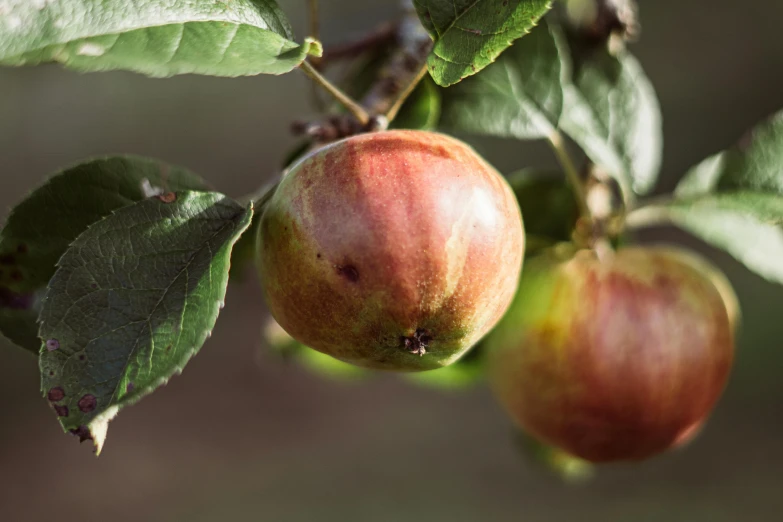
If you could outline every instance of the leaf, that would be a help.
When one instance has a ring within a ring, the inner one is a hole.
[[[0,65],[32,65],[55,61],[78,71],[129,70],[155,77],[192,73],[231,77],[245,75],[286,73],[299,65],[309,53],[318,53],[321,46],[310,40],[301,45],[294,42],[291,27],[274,0],[242,0],[203,2],[175,0],[150,0],[142,2],[127,0],[0,0]]]
[[[126,156],[95,159],[69,168],[49,179],[12,210],[0,235],[0,331],[13,342],[38,356],[41,344],[38,334],[37,320],[45,288],[55,271],[55,265],[72,241],[90,225],[120,208],[146,198],[155,193],[182,190],[208,190],[208,186],[196,175],[184,169],[150,159]]]
[[[783,195],[783,110],[773,115],[766,121],[755,127],[742,142],[734,147],[710,157],[691,169],[678,185],[676,193],[679,197],[694,196],[715,191],[748,190]]]
[[[661,112],[654,89],[637,60],[626,51],[615,57],[604,51],[593,53],[592,58],[580,64],[572,84],[565,86],[563,118],[559,121],[562,129],[578,143],[590,159],[618,181],[626,198],[630,200],[633,191],[641,195],[649,192],[655,184],[660,169],[663,145]]]
[[[665,223],[673,223],[710,244],[731,254],[750,269],[771,281],[783,284],[783,208],[783,197],[773,194],[745,191],[739,191],[720,194],[710,194],[694,199],[674,200],[666,204],[646,206],[632,213],[627,220],[631,226]]]
[[[424,26],[435,41],[433,49],[427,61],[429,72],[437,84],[445,87],[456,83],[465,78],[478,72],[496,60],[501,53],[511,45],[513,41],[525,35],[551,7],[552,0],[414,0],[417,13]]]
[[[561,53],[564,44],[557,28],[548,24],[543,24],[531,32],[529,36],[518,41],[493,64],[480,74],[444,91],[442,126],[453,130],[521,139],[534,139],[549,136],[556,129],[561,115],[563,101],[562,78],[567,72],[564,68]]]
[[[570,241],[572,232],[579,216],[579,210],[572,191],[561,173],[545,171],[534,169],[526,169],[510,174],[507,178],[516,196],[522,211],[526,236],[549,240],[549,244],[561,241]],[[526,256],[532,253],[529,246],[526,250]]]
[[[434,130],[438,125],[440,119],[441,109],[441,92],[435,84],[429,77],[425,77],[419,84],[402,106],[399,113],[391,123],[390,127],[400,129]]]
[[[104,445],[107,425],[120,409],[135,402],[180,372],[209,336],[224,302],[232,245],[252,221],[252,205],[245,207],[217,193],[178,192],[144,200],[123,208],[91,226],[77,238],[59,261],[57,271],[49,284],[41,313],[40,338],[45,340],[40,359],[42,390],[54,407],[64,429],[93,440],[98,454]]]
[[[732,170],[738,168],[737,161],[742,159],[728,151],[724,151],[706,159],[688,171],[675,190],[675,195],[679,198],[696,197],[714,192],[717,188],[721,178],[728,170]]]
[[[765,122],[755,128],[749,136],[749,143],[739,145],[734,153],[741,158],[736,168],[726,168],[719,185],[720,189],[724,190],[741,188],[764,192],[770,192],[783,195],[783,111],[777,113]]]
[[[664,223],[673,223],[712,245],[728,252],[753,271],[771,281],[783,284],[783,165],[783,110],[756,127],[739,145],[709,157],[688,171],[675,190],[675,199],[643,206],[628,215],[628,224],[632,227],[649,226]]]

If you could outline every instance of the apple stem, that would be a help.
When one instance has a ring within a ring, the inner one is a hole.
[[[587,199],[585,188],[580,176],[567,150],[565,142],[561,133],[555,130],[546,136],[555,154],[565,173],[567,180],[572,186],[577,203],[581,214],[584,219],[590,223],[594,221]]]
[[[361,125],[366,126],[370,121],[370,116],[365,109],[322,75],[318,71],[312,64],[305,60],[300,64],[299,69],[309,77],[319,86],[333,97],[336,101],[342,105],[359,121]]]

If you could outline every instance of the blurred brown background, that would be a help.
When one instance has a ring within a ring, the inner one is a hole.
[[[484,388],[448,393],[413,387],[389,375],[355,384],[326,381],[265,354],[259,339],[259,325],[266,312],[254,285],[233,286],[215,334],[181,377],[123,413],[112,424],[104,455],[95,460],[88,446],[62,434],[45,401],[39,397],[37,364],[25,353],[0,340],[0,521],[295,521],[447,522],[488,521],[780,522],[783,518],[783,317],[783,287],[768,285],[726,256],[701,247],[729,274],[737,289],[745,312],[737,363],[728,391],[704,433],[689,448],[642,464],[607,467],[590,484],[567,485],[537,469],[514,450],[508,424]],[[302,74],[230,80],[198,77],[155,80],[128,73],[79,74],[50,66],[0,72],[0,205],[5,210],[50,173],[83,157],[118,152],[154,156],[192,168],[231,196],[247,193],[271,176],[293,139],[286,133],[291,119],[308,115],[309,87]],[[643,38],[634,48],[658,90],[664,113],[666,149],[661,190],[670,190],[686,167],[731,143],[763,116],[783,107],[783,49],[780,32],[783,3],[685,0],[677,2],[642,2]],[[322,3],[324,39],[328,43],[348,39],[395,10],[396,1],[335,0]],[[553,162],[545,145],[486,140],[472,142],[502,170]],[[282,1],[301,36],[304,26],[304,1]],[[647,234],[645,238],[689,242],[685,234],[664,231]]]

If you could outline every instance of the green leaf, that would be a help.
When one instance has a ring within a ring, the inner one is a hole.
[[[633,192],[644,195],[654,187],[660,169],[663,145],[661,112],[654,89],[637,60],[629,53],[624,51],[615,57],[604,51],[593,53],[590,59],[580,64],[572,83],[565,87],[563,117],[560,122],[562,129],[578,143],[590,159],[618,181],[626,198],[631,198]]]
[[[736,154],[742,158],[737,168],[727,168],[718,188],[725,190],[741,188],[764,192],[773,192],[783,196],[783,111],[777,113],[765,122],[755,128],[749,136],[749,143],[739,145],[736,150]]]
[[[756,127],[739,145],[709,157],[688,171],[676,188],[674,200],[644,206],[632,212],[628,217],[628,226],[637,227],[673,223],[710,244],[728,252],[753,271],[771,281],[783,284],[783,168],[783,110]]]
[[[433,130],[437,127],[440,119],[441,109],[441,92],[430,77],[425,77],[411,94],[409,98],[404,103],[395,119],[391,123],[390,128],[405,129]]]
[[[731,254],[750,269],[771,281],[783,284],[783,208],[783,199],[781,195],[746,191],[737,191],[727,193],[709,194],[693,199],[674,200],[666,204],[650,205],[633,212],[628,219],[629,226],[673,223],[706,242]]]
[[[121,408],[135,402],[180,372],[209,336],[224,302],[232,245],[252,221],[252,205],[244,207],[220,194],[197,192],[176,192],[144,200],[120,209],[90,227],[76,239],[58,263],[58,269],[49,284],[41,313],[40,337],[44,340],[40,361],[43,392],[53,405],[63,427],[84,438],[93,438],[97,454],[103,448],[108,423]]]
[[[679,183],[675,191],[675,195],[679,198],[684,198],[701,196],[715,191],[721,179],[728,170],[733,170],[739,168],[738,162],[742,159],[731,151],[724,151],[708,158],[690,169]]]
[[[783,195],[783,110],[759,125],[739,144],[732,148],[712,156],[691,169],[678,185],[676,194],[680,197],[700,195],[715,191],[748,190]]]
[[[572,232],[579,216],[579,210],[573,192],[561,173],[532,169],[525,169],[510,174],[507,178],[516,196],[523,214],[526,236],[549,240],[548,244],[564,241],[570,241]],[[526,256],[532,253],[529,245],[526,249]]]
[[[153,160],[135,157],[111,157],[92,160],[69,168],[49,179],[12,210],[0,235],[0,331],[12,341],[37,356],[41,345],[38,335],[37,320],[43,295],[47,284],[55,272],[55,265],[72,241],[90,225],[120,208],[146,198],[153,194],[181,190],[208,190],[208,186],[196,175],[184,169]]]
[[[442,126],[453,130],[521,139],[534,139],[549,136],[557,127],[561,115],[563,102],[562,79],[566,73],[561,56],[564,44],[557,28],[548,24],[543,24],[532,31],[530,35],[518,41],[493,64],[480,74],[444,91]]]
[[[142,2],[126,0],[0,0],[0,65],[33,65],[45,62],[57,62],[79,71],[129,70],[157,77],[191,73],[230,77],[263,73],[274,74],[286,73],[299,65],[309,53],[319,53],[320,45],[308,39],[303,45],[295,43],[290,25],[274,0],[191,1],[173,0],[150,0]]]
[[[551,7],[552,0],[414,0],[415,7],[421,21],[435,42],[427,63],[431,75],[438,85],[448,86],[476,73],[496,60],[501,53],[511,45],[513,41],[525,35]]]

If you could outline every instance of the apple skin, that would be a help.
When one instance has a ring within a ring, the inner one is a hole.
[[[488,377],[497,399],[513,420],[530,434],[573,455],[595,463],[644,459],[687,442],[699,431],[725,387],[733,361],[734,333],[730,313],[708,267],[720,275],[705,259],[669,248],[630,247],[620,250],[608,259],[600,260],[591,250],[582,250],[564,260],[552,253],[527,261],[517,295],[506,316],[484,342],[488,350]]]
[[[524,234],[521,213],[512,191],[505,179],[467,145],[449,136],[431,132],[402,130],[362,134],[331,144],[308,155],[290,169],[264,209],[257,239],[257,263],[267,303],[275,320],[298,342],[341,360],[363,367],[396,371],[419,371],[440,368],[457,360],[498,322],[514,297],[524,254]]]

